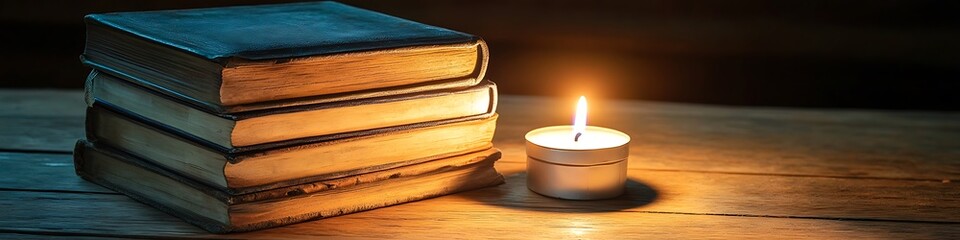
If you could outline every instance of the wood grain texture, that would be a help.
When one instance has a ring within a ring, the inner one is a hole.
[[[507,184],[503,187],[484,192],[479,190],[473,197],[487,204],[525,209],[541,208],[559,212],[581,212],[630,211],[750,216],[864,220],[894,220],[928,222],[946,222],[960,224],[960,184],[935,181],[911,181],[880,179],[859,179],[795,176],[775,176],[719,173],[683,172],[669,172],[633,169],[628,170],[628,186],[626,194],[615,199],[600,201],[566,201],[543,197],[525,189],[524,163],[498,162],[497,169],[507,177]]]
[[[23,240],[46,239],[70,239],[75,240],[80,239],[84,240],[95,239],[125,239],[117,236],[79,236],[71,234],[62,234],[54,232],[44,233],[23,234],[17,233],[6,233],[0,232],[0,239],[16,239]]]
[[[915,222],[873,221],[803,217],[762,216],[741,214],[707,214],[645,210],[654,209],[660,200],[644,205],[630,200],[635,196],[643,196],[643,188],[631,184],[631,193],[640,193],[615,200],[575,202],[550,199],[527,191],[515,175],[508,180],[508,185],[480,190],[327,219],[250,233],[223,235],[212,235],[172,217],[119,195],[68,193],[23,192],[13,191],[0,195],[0,206],[8,208],[7,217],[0,219],[0,231],[12,231],[36,233],[67,233],[75,235],[99,235],[169,237],[254,239],[301,239],[321,237],[356,238],[454,239],[489,238],[514,239],[537,238],[729,238],[733,237],[753,239],[776,238],[877,238],[946,239],[960,237],[960,224]],[[706,201],[701,206],[709,207],[718,205],[709,203],[720,196],[679,202]],[[747,197],[740,200],[744,206],[754,203],[755,199]]]
[[[23,117],[27,116],[70,117],[82,117],[84,114],[84,108],[85,104],[82,91],[72,90],[28,90],[0,89],[0,116]]]
[[[960,113],[949,113],[893,111],[751,108],[626,101],[589,100],[591,105],[588,124],[616,128],[632,136],[630,168],[672,171],[693,171],[783,175],[930,180],[960,180]],[[501,117],[494,144],[503,151],[507,161],[524,159],[523,136],[527,131],[543,126],[570,124],[576,99],[563,100],[529,97],[507,96],[502,98],[499,111]]]
[[[61,192],[76,192],[110,194],[118,194],[113,191],[101,187],[95,184],[85,181],[77,176],[74,172],[73,156],[68,154],[11,153],[7,152],[0,152],[0,177],[0,189]]]
[[[669,172],[635,169],[628,170],[629,182],[628,192],[624,197],[603,201],[562,201],[543,197],[527,190],[525,184],[524,163],[498,162],[497,169],[509,178],[504,186],[472,192],[472,200],[507,208],[530,209],[553,209],[558,212],[625,211],[664,212],[690,214],[704,214],[864,220],[891,220],[960,223],[960,218],[955,213],[960,212],[960,185],[935,181],[911,181],[884,179],[856,179],[821,177],[748,175],[744,174]],[[72,168],[65,169],[55,159],[42,161],[0,160],[8,162],[35,162],[31,164],[6,164],[17,170],[8,172],[11,179],[31,178],[25,174],[40,173],[50,173],[49,184],[62,191],[97,192],[84,184],[76,184],[80,180],[72,176]],[[29,189],[30,182],[0,181],[2,188],[19,189]],[[469,203],[447,201],[443,206],[464,205],[469,208]]]
[[[69,147],[78,139],[83,138],[84,134],[83,128],[84,122],[82,116],[44,117],[11,117],[5,116],[0,118],[0,149],[10,151],[33,152],[47,152],[70,153]]]
[[[0,89],[0,132],[0,149],[13,151],[68,152],[75,140],[83,136],[84,101],[82,92],[69,90],[32,90],[26,91],[18,90]]]
[[[960,137],[960,113],[723,107],[680,104],[591,100],[590,124],[621,129],[633,137],[627,195],[615,199],[599,201],[561,201],[534,194],[525,188],[523,133],[541,126],[568,124],[574,101],[504,95],[500,105],[500,119],[494,144],[506,154],[496,166],[507,178],[507,185],[296,225],[243,234],[212,235],[158,211],[85,182],[73,175],[69,154],[0,153],[0,209],[6,209],[0,221],[0,234],[25,237],[50,235],[144,237],[300,239],[321,237],[360,238],[467,239],[472,238],[745,238],[750,239],[789,238],[960,239]],[[70,149],[55,147],[57,140],[24,132],[9,136],[0,131],[0,138],[23,139],[61,151]],[[35,118],[22,122],[70,131],[68,125],[45,124]],[[0,116],[21,119],[17,113],[4,105]],[[24,94],[19,98],[45,98],[45,93]],[[64,113],[62,119],[81,118]]]

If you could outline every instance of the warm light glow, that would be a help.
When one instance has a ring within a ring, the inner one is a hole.
[[[585,133],[586,125],[587,105],[585,97],[581,96],[579,99],[576,109],[573,127],[573,136],[578,137],[575,135],[581,134],[580,138]]]

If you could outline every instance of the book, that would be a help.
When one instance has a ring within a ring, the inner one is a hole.
[[[88,77],[86,90],[88,105],[98,102],[154,122],[217,145],[225,150],[262,144],[284,142],[289,145],[306,142],[319,136],[330,138],[343,138],[352,135],[363,135],[367,132],[387,132],[400,128],[413,128],[432,125],[440,121],[471,117],[482,117],[495,113],[497,98],[496,85],[488,81],[472,87],[440,91],[432,91],[388,96],[376,98],[288,107],[265,110],[222,114],[210,112],[140,86],[94,70]]]
[[[485,72],[488,54],[485,42],[476,36],[398,18],[333,2],[323,1],[299,3],[178,10],[92,14],[86,16],[87,38],[82,61],[94,68],[197,104],[216,112],[224,112],[226,107],[253,103],[286,105],[316,102],[313,98],[338,98],[337,94],[348,93],[352,96],[379,96],[396,92],[394,88],[426,90],[472,86],[479,83]]]
[[[502,184],[504,179],[492,166],[500,156],[499,150],[493,149],[431,161],[415,165],[268,190],[262,192],[243,194],[231,194],[215,189],[99,143],[92,143],[81,140],[77,144],[74,152],[76,173],[85,179],[124,194],[134,199],[157,208],[208,231],[218,233],[248,231],[341,215],[495,185]]]
[[[495,114],[485,118],[451,121],[430,126],[335,139],[331,139],[285,147],[262,149],[236,153],[220,151],[201,139],[191,138],[172,129],[165,129],[133,116],[96,104],[87,111],[87,139],[94,142],[102,142],[184,175],[231,193],[244,193],[314,181],[365,173],[426,162],[432,160],[479,151],[491,147],[497,119]]]

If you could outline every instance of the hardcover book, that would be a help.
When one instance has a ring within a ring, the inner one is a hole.
[[[134,199],[155,207],[211,232],[219,233],[255,230],[346,214],[500,184],[505,180],[492,166],[500,156],[499,150],[492,149],[440,159],[415,165],[267,190],[261,192],[244,194],[232,194],[218,190],[99,143],[92,143],[80,140],[75,149],[75,165],[78,176],[124,194]]]
[[[86,90],[88,106],[97,102],[125,112],[209,142],[227,151],[234,152],[248,148],[266,145],[276,146],[301,144],[322,138],[331,139],[365,135],[375,132],[386,132],[435,125],[440,121],[489,116],[495,112],[497,100],[496,85],[488,81],[472,87],[439,91],[430,91],[356,100],[287,107],[237,113],[219,114],[195,107],[178,99],[164,95],[140,86],[97,71],[92,71],[88,78]]]
[[[223,113],[239,109],[264,108],[344,100],[350,97],[372,97],[393,94],[477,85],[483,78],[488,56],[485,42],[476,36],[398,18],[333,2],[316,2],[179,10],[94,14],[86,16],[87,39],[82,61],[95,68],[166,94],[192,102],[214,112]]]
[[[196,139],[169,129],[165,129],[132,115],[121,113],[116,110],[94,104],[87,112],[87,139],[94,142],[102,142],[166,168],[231,193],[245,193],[320,180],[353,175],[410,165],[491,148],[496,124],[497,114],[475,119],[459,119],[430,126],[335,139],[324,139],[305,144],[277,148],[257,149],[235,153],[221,151],[200,139]]]

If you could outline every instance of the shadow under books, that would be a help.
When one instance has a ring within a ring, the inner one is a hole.
[[[528,189],[526,185],[526,172],[522,172],[505,175],[506,184],[490,187],[458,194],[458,196],[486,204],[500,207],[531,211],[577,213],[608,212],[614,212],[644,206],[654,202],[658,197],[658,191],[639,179],[627,178],[625,194],[611,199],[582,201],[578,200],[562,200],[538,194]]]

